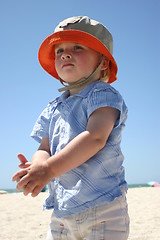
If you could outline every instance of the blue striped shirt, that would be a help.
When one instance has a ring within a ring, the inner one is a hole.
[[[35,125],[31,134],[32,137],[40,143],[43,137],[50,139],[49,140],[51,155],[58,153],[62,149],[73,139],[82,132],[86,130],[87,123],[90,116],[97,108],[109,106],[118,109],[120,113],[120,117],[116,122],[114,127],[103,149],[102,149],[94,156],[80,166],[62,175],[58,178],[53,179],[48,185],[49,191],[49,195],[44,204],[44,208],[48,209],[53,208],[57,217],[63,217],[78,213],[95,206],[112,201],[117,197],[121,195],[121,187],[123,186],[127,191],[127,185],[125,178],[124,168],[122,165],[124,158],[120,148],[121,138],[121,134],[124,127],[127,116],[127,108],[119,92],[110,85],[101,81],[97,81],[90,84],[78,93],[74,95],[70,96],[68,91],[64,92],[61,96],[48,104],[39,117]]]

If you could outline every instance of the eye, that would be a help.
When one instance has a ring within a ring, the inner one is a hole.
[[[83,47],[79,45],[75,45],[74,48],[74,50],[82,50],[83,48]]]
[[[56,49],[55,50],[55,54],[57,55],[63,53],[64,49],[62,48],[58,48]]]

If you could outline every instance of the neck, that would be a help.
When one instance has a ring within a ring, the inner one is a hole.
[[[69,92],[70,92],[70,96],[71,96],[81,91],[84,87],[80,87],[78,88],[70,89]]]

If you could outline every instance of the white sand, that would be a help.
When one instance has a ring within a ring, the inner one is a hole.
[[[130,235],[129,239],[132,240],[160,240],[160,187],[156,187],[158,188],[141,188],[129,189],[127,196],[129,209],[130,221],[131,221],[130,226]]]
[[[0,195],[0,240],[27,240],[46,239],[46,235],[48,228],[50,217],[52,211],[42,211],[42,204],[44,200],[48,193],[41,193],[38,197],[34,198],[30,196],[26,197],[21,193],[16,193],[14,194],[6,194]],[[131,221],[130,228],[130,233],[129,240],[160,240],[160,188],[141,188],[129,189],[127,196],[129,208],[130,220]]]

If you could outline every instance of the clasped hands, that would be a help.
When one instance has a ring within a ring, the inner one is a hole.
[[[24,155],[20,153],[17,156],[20,161],[20,164],[18,165],[21,169],[13,175],[12,180],[13,181],[17,181],[17,191],[22,190],[24,191],[24,195],[27,196],[30,192],[32,197],[36,197],[41,191],[48,183],[52,179],[50,169],[46,160],[41,160],[41,159],[33,161],[34,162],[28,162],[28,161]]]

